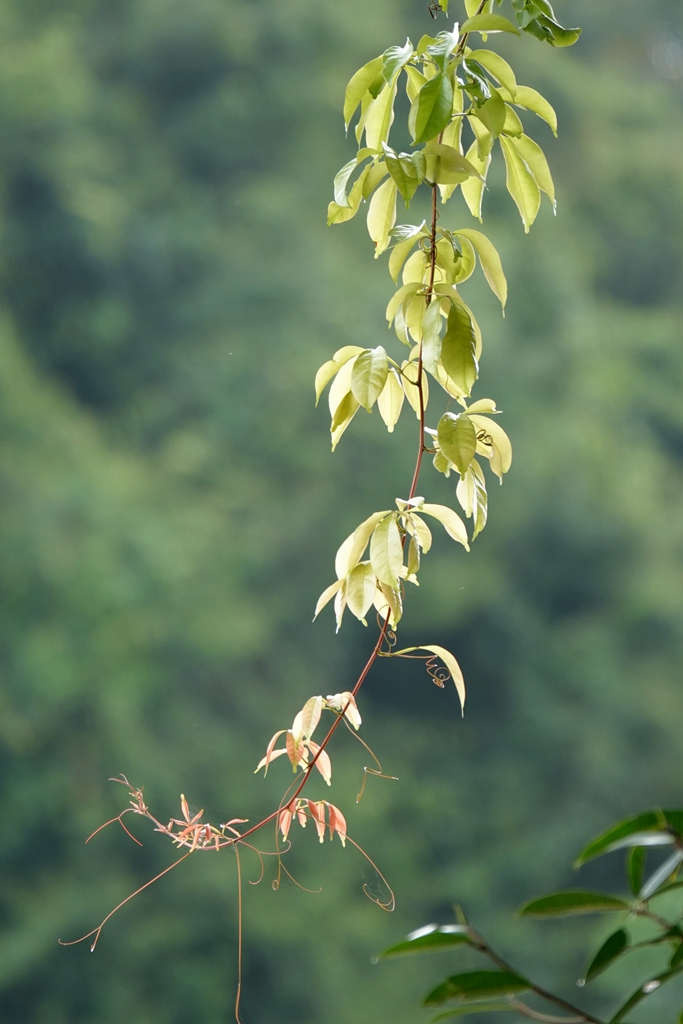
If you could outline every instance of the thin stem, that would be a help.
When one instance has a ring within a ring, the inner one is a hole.
[[[599,1019],[562,998],[531,982],[530,989],[542,998],[577,1016],[580,1024],[604,1024]],[[509,973],[518,974],[516,970],[494,951],[482,936],[471,928],[471,934],[477,948],[486,955],[501,969]]]

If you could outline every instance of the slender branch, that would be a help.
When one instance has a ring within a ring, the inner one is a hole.
[[[542,998],[575,1015],[578,1019],[578,1024],[604,1024],[600,1019],[583,1010],[559,996],[553,994],[535,983],[530,982],[530,989]],[[480,951],[489,957],[500,969],[510,973],[517,974],[516,970],[494,951],[482,936],[471,928],[471,934],[475,944]],[[536,1017],[535,1019],[546,1021],[550,1018]]]
[[[509,999],[510,1005],[521,1014],[529,1019],[547,1024],[584,1024],[586,1019],[585,1016],[577,1017],[560,1017],[548,1015],[539,1012],[532,1009],[525,1004],[515,999]]]

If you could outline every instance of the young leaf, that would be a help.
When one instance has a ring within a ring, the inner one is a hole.
[[[449,672],[457,691],[461,706],[461,712],[463,716],[466,696],[466,692],[464,678],[458,662],[449,651],[437,645],[423,645],[421,648],[435,654],[441,658]]]
[[[457,184],[463,182],[469,177],[478,175],[477,170],[468,159],[451,146],[438,143],[432,143],[425,148],[424,153],[426,160],[426,176],[429,181],[442,184]]]
[[[371,536],[376,526],[385,516],[389,515],[389,510],[374,513],[358,526],[354,532],[348,537],[340,547],[335,558],[335,569],[338,579],[342,580],[352,571],[362,558]]]
[[[405,396],[400,376],[394,367],[390,367],[384,388],[378,399],[378,408],[381,416],[387,426],[388,432],[392,432],[400,416]]]
[[[355,360],[351,377],[351,390],[357,401],[369,412],[381,393],[386,383],[388,372],[388,361],[386,351],[381,345],[376,348],[362,351]]]
[[[478,254],[483,272],[490,287],[499,300],[504,310],[507,299],[507,283],[498,251],[484,234],[474,229],[461,229],[456,232],[457,237],[465,237],[472,243]]]
[[[392,514],[378,523],[372,535],[370,542],[370,562],[378,581],[395,590],[398,586],[399,573],[403,563],[403,552],[400,534],[396,520],[396,516]]]
[[[335,376],[347,361],[364,350],[358,346],[345,346],[334,354],[333,359],[326,362],[318,371],[315,379],[316,407],[323,391],[331,379]]]
[[[504,157],[506,168],[506,180],[507,188],[518,208],[527,234],[536,217],[540,206],[540,192],[535,180],[526,164],[515,147],[512,139],[501,135],[500,142]]]
[[[389,302],[386,311],[386,318],[390,328],[399,310],[406,302],[410,298],[412,298],[421,286],[418,282],[412,282],[399,288]]]
[[[413,528],[414,534],[417,539],[419,546],[424,553],[428,553],[432,544],[432,535],[426,523],[415,513],[410,513],[407,517],[407,522]]]
[[[476,432],[471,420],[466,415],[447,412],[440,420],[437,429],[439,445],[442,452],[456,468],[461,475],[465,473],[475,455],[477,443]]]
[[[314,621],[322,610],[344,585],[346,580],[342,578],[337,580],[327,588],[321,595],[316,605],[314,617]]]
[[[516,77],[510,65],[498,54],[492,51],[484,49],[479,49],[468,54],[468,60],[472,59],[484,67],[510,94],[514,98],[517,87]]]
[[[479,142],[474,142],[466,154],[468,161],[474,166],[478,176],[468,178],[461,186],[461,190],[469,209],[473,216],[481,222],[482,218],[481,212],[486,179],[491,160],[490,151],[483,156],[479,156]]]
[[[478,365],[476,357],[476,340],[472,320],[466,309],[458,302],[453,302],[449,311],[446,331],[441,347],[441,358],[445,371],[463,393],[468,396],[478,376]],[[466,465],[459,471],[464,472]]]
[[[322,696],[314,696],[307,701],[300,713],[301,717],[300,734],[305,740],[309,740],[320,721],[323,705],[323,700]],[[293,725],[292,732],[297,735]]]
[[[555,917],[594,913],[629,911],[629,904],[621,899],[605,894],[579,890],[570,890],[552,894],[530,901],[522,906],[518,912],[518,916],[537,917]]]
[[[425,174],[425,162],[422,150],[411,154],[402,153],[398,155],[387,144],[382,143],[386,165],[400,193],[408,206]]]
[[[508,32],[516,35],[520,35],[519,29],[511,22],[506,18],[500,15],[492,14],[479,14],[465,21],[461,27],[461,34],[474,32],[491,33]]]
[[[417,378],[418,368],[417,363],[406,360],[402,365],[401,370],[405,395],[413,409],[418,419],[420,418],[420,391],[417,385]],[[428,405],[429,395],[428,380],[426,374],[423,369],[421,382],[422,392],[422,403],[425,411]]]
[[[639,895],[640,900],[648,900],[659,888],[678,868],[683,860],[683,851],[676,850],[652,875],[643,886]]]
[[[387,83],[373,102],[368,111],[365,125],[366,143],[367,147],[374,151],[380,151],[382,142],[388,141],[390,129],[394,119],[394,103],[396,95],[396,84]]]
[[[360,407],[354,396],[349,392],[342,401],[336,411],[332,421],[331,430],[332,451],[334,452],[339,441],[354,417]]]
[[[437,364],[441,356],[442,341],[440,332],[443,324],[443,319],[441,315],[439,301],[432,301],[425,311],[422,322],[422,352],[423,364],[429,372],[435,373]]]
[[[524,978],[514,973],[501,971],[474,971],[451,976],[443,983],[431,991],[423,1001],[424,1006],[438,1005],[449,1000],[467,1001],[476,1000],[491,996],[510,995],[528,990],[531,984]]]
[[[347,604],[352,614],[358,619],[365,624],[365,617],[373,603],[377,586],[376,577],[369,563],[365,562],[356,566],[348,576],[346,591]]]
[[[509,471],[512,460],[512,446],[506,433],[496,422],[486,417],[472,414],[470,418],[477,432],[477,452],[489,458],[491,471],[502,481],[503,475]]]
[[[372,168],[369,164],[363,170],[352,187],[350,192],[346,198],[346,205],[341,206],[334,201],[330,202],[327,213],[327,224],[329,226],[346,222],[353,218],[357,213],[363,198],[363,193],[364,185]]]
[[[462,945],[473,945],[469,927],[462,925],[445,925],[440,927],[435,925],[429,925],[408,935],[405,940],[386,949],[373,958],[374,962],[384,959],[456,949]]]
[[[398,76],[403,67],[409,62],[413,54],[413,47],[409,37],[403,47],[395,46],[389,47],[384,53],[382,58],[383,64],[383,77],[387,83],[393,83]]]
[[[587,983],[596,977],[610,966],[613,962],[630,948],[629,935],[625,929],[620,929],[610,935],[600,948],[589,965],[585,973],[584,979]]]
[[[476,459],[473,459],[465,474],[458,483],[456,490],[456,495],[467,517],[473,517],[474,525],[472,540],[474,540],[485,527],[487,520],[488,497],[483,472]]]
[[[390,234],[396,220],[396,207],[397,187],[394,179],[390,178],[381,185],[374,194],[370,203],[367,218],[367,226],[370,237],[375,244],[375,255],[376,259],[390,244]]]
[[[488,130],[492,139],[496,139],[500,135],[504,128],[506,122],[507,114],[506,106],[500,93],[492,88],[490,97],[486,102],[475,108],[474,113],[477,118],[483,123]]]
[[[331,761],[326,751],[320,749],[319,745],[309,740],[308,746],[313,756],[317,755],[315,762],[315,766],[323,777],[324,780],[329,787],[331,784],[331,778],[332,770]]]
[[[279,737],[284,734],[287,730],[280,730],[272,737],[268,745],[265,757],[259,763],[255,772],[256,773],[263,767],[265,767],[264,777],[267,773],[269,762],[287,751],[283,750],[275,751],[275,744]]]
[[[343,112],[345,126],[347,130],[352,117],[361,101],[374,81],[381,75],[383,62],[381,55],[366,64],[353,75],[347,86]]]
[[[524,86],[518,86],[514,96],[511,100],[515,105],[525,109],[531,110],[548,123],[557,137],[557,116],[553,107],[542,95],[532,88]]]
[[[541,147],[526,135],[518,137],[513,137],[511,141],[515,148],[527,165],[540,189],[547,194],[551,201],[554,210],[556,210],[555,190],[553,181],[546,157]]]
[[[329,823],[330,839],[332,840],[336,833],[344,847],[347,836],[347,827],[345,818],[341,811],[332,804],[328,803],[329,817]]]
[[[449,536],[454,540],[464,546],[467,551],[469,549],[467,534],[464,524],[458,515],[451,509],[446,506],[435,504],[422,504],[420,511],[437,519],[444,527]]]
[[[449,77],[446,73],[440,71],[422,87],[412,106],[409,121],[409,127],[414,141],[418,143],[433,139],[445,128],[452,116],[453,98],[453,86]]]

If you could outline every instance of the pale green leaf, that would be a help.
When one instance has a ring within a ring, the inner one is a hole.
[[[425,276],[425,271],[429,265],[428,258],[424,252],[420,250],[413,253],[406,263],[404,267],[402,278],[404,284],[414,283],[423,284]]]
[[[351,392],[348,392],[341,401],[336,410],[332,418],[331,427],[333,446],[334,450],[338,441],[349,424],[360,406]]]
[[[314,621],[322,610],[344,585],[345,581],[344,579],[339,579],[336,581],[323,591],[319,598],[315,608]]]
[[[393,247],[389,259],[388,268],[392,279],[396,282],[400,273],[403,264],[418,240],[417,235],[400,242]]]
[[[424,153],[426,160],[426,176],[429,181],[441,184],[459,184],[471,176],[477,176],[478,172],[472,163],[452,146],[439,143],[433,143],[425,147]]]
[[[353,356],[349,359],[345,360],[341,368],[337,373],[329,392],[328,399],[330,414],[333,419],[340,404],[345,397],[351,390],[351,380],[353,369],[353,364],[357,356]]]
[[[442,660],[452,678],[458,694],[461,706],[463,716],[466,696],[466,692],[464,678],[462,672],[458,663],[454,656],[447,650],[437,645],[422,645],[422,649],[435,654]]]
[[[478,365],[476,357],[476,340],[472,320],[467,310],[459,303],[455,302],[451,306],[448,317],[447,329],[441,345],[441,360],[448,376],[465,395],[469,395],[470,391],[478,376]],[[462,473],[465,467],[458,466]]]
[[[349,360],[363,350],[358,346],[345,346],[334,354],[333,359],[326,362],[317,372],[315,379],[316,406],[322,393],[329,382]]]
[[[412,282],[399,288],[389,302],[386,311],[386,318],[390,327],[393,322],[399,309],[407,299],[415,294],[420,286],[418,283]]]
[[[403,47],[395,46],[389,47],[384,53],[382,58],[383,62],[383,75],[386,82],[391,83],[395,81],[403,67],[406,65],[413,55],[413,47],[409,37]]]
[[[412,104],[423,85],[429,80],[411,65],[406,68],[407,77],[406,86],[406,92],[409,102]]]
[[[473,459],[477,449],[477,441],[475,427],[467,415],[448,412],[440,420],[437,429],[439,445],[442,452],[456,468],[460,474],[464,474]]]
[[[520,35],[520,31],[513,23],[503,16],[495,14],[479,14],[465,21],[461,27],[461,32],[464,33],[478,32],[483,33],[491,33],[508,32],[516,35]]]
[[[540,192],[535,180],[526,164],[513,144],[514,140],[502,135],[499,140],[502,148],[506,166],[506,182],[508,190],[518,208],[525,230],[527,234],[536,217],[540,206]]]
[[[422,321],[422,352],[423,364],[429,372],[434,373],[441,356],[441,330],[443,323],[439,301],[432,301],[425,311]]]
[[[505,122],[502,130],[502,134],[509,135],[519,138],[523,133],[523,125],[518,115],[510,105],[505,104],[506,114]]]
[[[555,210],[556,206],[554,184],[545,154],[539,145],[525,134],[518,138],[513,138],[512,143],[529,168],[539,188],[549,196]]]
[[[444,527],[449,536],[454,540],[464,546],[466,550],[469,550],[469,543],[466,529],[462,519],[458,516],[456,512],[446,506],[435,504],[430,504],[424,503],[421,508],[420,511],[437,519]]]
[[[485,49],[479,49],[468,53],[467,57],[475,60],[480,64],[514,97],[517,86],[515,74],[510,66],[498,53]]]
[[[347,197],[347,205],[341,206],[334,201],[330,202],[328,206],[327,221],[328,226],[346,222],[353,218],[357,213],[363,198],[363,190],[367,179],[372,168],[372,165],[368,165],[363,170],[354,183]]]
[[[458,483],[456,490],[457,498],[467,517],[473,517],[473,541],[485,527],[487,520],[488,499],[483,471],[475,457],[470,464],[465,474]]]
[[[343,115],[346,128],[347,128],[359,104],[369,88],[382,72],[383,61],[381,56],[374,59],[365,65],[354,74],[348,84],[346,90]]]
[[[471,415],[471,420],[477,431],[477,452],[489,458],[491,470],[502,480],[502,476],[509,470],[512,460],[512,446],[506,433],[495,421],[485,416]]]
[[[551,105],[542,95],[532,88],[525,86],[518,86],[515,94],[512,100],[516,105],[529,110],[535,113],[549,124],[555,135],[557,135],[557,116],[555,110]]]
[[[430,530],[426,523],[414,512],[408,514],[407,519],[408,523],[412,525],[416,537],[420,547],[425,554],[430,550],[432,543],[432,535]]]
[[[393,432],[395,425],[399,419],[405,397],[401,379],[395,368],[390,366],[384,388],[378,399],[378,408],[381,416],[386,425],[389,433]]]
[[[388,172],[385,160],[381,160],[368,166],[367,173],[363,176],[362,187],[362,199],[368,199],[375,189],[387,174]]]
[[[377,586],[376,578],[370,563],[361,563],[354,568],[347,578],[346,597],[348,608],[355,617],[364,623],[368,611],[373,604]]]
[[[507,114],[506,105],[500,93],[496,89],[491,89],[491,97],[480,106],[476,107],[473,112],[477,119],[483,123],[488,130],[493,140],[500,135],[504,128],[506,121]],[[474,119],[470,117],[470,123]]]
[[[394,118],[393,106],[396,94],[396,84],[387,83],[373,102],[368,112],[365,124],[366,144],[372,151],[380,151],[382,142],[388,141],[389,132]]]
[[[389,179],[381,185],[374,194],[370,203],[367,218],[368,233],[375,244],[375,253],[376,257],[386,250],[390,242],[390,233],[396,221],[396,208],[397,186],[393,179]]]
[[[386,351],[381,345],[376,348],[363,350],[355,360],[351,377],[351,390],[357,401],[369,412],[381,393],[386,383],[388,372],[388,361]]]
[[[461,186],[461,191],[470,211],[474,217],[481,221],[482,204],[486,178],[491,161],[491,156],[490,152],[483,157],[479,156],[479,142],[474,142],[466,154],[467,158],[477,171],[479,176],[467,179]]]
[[[401,368],[403,380],[403,385],[406,397],[415,412],[417,418],[420,419],[420,390],[417,385],[418,375],[418,365],[414,362],[408,361],[404,361]],[[423,369],[421,381],[423,406],[426,411],[428,405],[429,397],[428,380],[426,374]]]
[[[455,233],[470,240],[477,251],[485,277],[491,289],[497,297],[504,310],[507,299],[507,283],[498,251],[484,234],[474,229],[460,229]]]
[[[403,552],[400,534],[395,515],[391,514],[379,522],[372,535],[370,542],[370,562],[378,580],[393,590],[397,588],[400,572],[403,562]]]
[[[476,269],[477,262],[475,250],[468,238],[460,238],[461,258],[456,264],[455,283],[459,284],[470,278]]]
[[[374,529],[381,520],[390,513],[387,509],[379,512],[374,513],[359,525],[353,533],[349,535],[339,549],[335,559],[335,570],[339,579],[346,577],[360,561],[364,553]]]

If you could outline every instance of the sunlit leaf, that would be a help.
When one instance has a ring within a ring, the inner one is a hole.
[[[422,350],[423,364],[429,372],[434,373],[438,362],[441,356],[441,348],[442,340],[440,334],[444,321],[440,311],[440,302],[432,301],[425,311],[422,322]]]
[[[569,890],[551,894],[528,902],[521,907],[518,912],[519,916],[536,917],[553,917],[577,915],[582,914],[627,911],[630,905],[621,899],[605,894],[581,890]]]
[[[557,135],[557,116],[553,107],[542,95],[532,88],[525,86],[518,86],[515,93],[514,98],[511,98],[515,105],[529,110],[535,113],[549,124],[552,129],[554,134]]]
[[[334,451],[341,437],[350,424],[360,406],[360,405],[350,391],[342,400],[336,411],[332,420],[331,429],[332,451]]]
[[[329,382],[349,360],[363,351],[361,347],[357,346],[346,346],[337,351],[334,355],[333,359],[327,362],[318,370],[315,380],[316,406],[322,393]]]
[[[446,925],[442,926],[430,925],[413,932],[403,941],[389,947],[372,959],[377,960],[450,950],[465,945],[473,945],[470,930],[467,926],[459,925]]]
[[[554,184],[548,163],[542,148],[525,134],[520,137],[512,137],[512,143],[529,168],[539,188],[548,195],[555,209],[556,205]]]
[[[312,741],[308,741],[308,746],[313,756],[317,756],[315,762],[315,766],[322,776],[327,785],[331,785],[331,780],[332,770],[331,761],[326,751],[321,749],[318,744]]]
[[[386,352],[382,345],[376,348],[363,350],[355,359],[351,376],[351,390],[357,401],[369,412],[381,393],[386,383],[388,372],[388,360]]]
[[[424,153],[426,160],[426,176],[429,181],[444,184],[456,184],[466,180],[469,176],[477,176],[478,172],[472,163],[453,147],[438,143],[432,143],[425,148]]]
[[[468,59],[474,59],[480,64],[514,97],[517,86],[515,74],[509,64],[498,54],[492,51],[484,49],[477,49],[468,54]]]
[[[525,230],[527,234],[536,217],[540,206],[540,192],[535,180],[525,162],[514,145],[514,140],[505,136],[500,136],[500,142],[506,164],[506,182],[508,190],[518,208]]]
[[[395,425],[399,419],[405,397],[401,379],[395,368],[389,367],[386,383],[377,401],[380,414],[386,425],[389,432],[393,432]]]
[[[349,535],[339,549],[335,559],[335,570],[339,579],[343,580],[360,561],[364,553],[371,536],[376,526],[385,516],[389,515],[389,510],[374,513],[359,525],[353,533]]]
[[[502,132],[506,122],[507,115],[506,104],[498,91],[492,89],[490,98],[484,103],[476,108],[474,112],[477,119],[483,123],[488,130],[492,139],[496,139]]]
[[[345,584],[345,579],[339,579],[332,584],[321,594],[316,605],[314,619],[315,620],[321,611]]]
[[[370,203],[367,218],[368,233],[375,244],[375,253],[376,257],[386,250],[390,242],[390,234],[396,220],[396,207],[397,187],[394,179],[390,178],[381,185],[374,194]]]
[[[412,57],[414,51],[410,39],[406,39],[406,43],[403,47],[395,46],[389,47],[384,53],[382,58],[383,62],[383,75],[386,82],[393,83],[402,69]]]
[[[372,151],[380,151],[382,142],[388,141],[390,129],[394,119],[394,103],[396,95],[396,84],[387,83],[373,102],[368,112],[365,124],[366,144]]]
[[[361,563],[352,570],[348,577],[346,591],[346,596],[348,608],[355,617],[363,622],[368,611],[373,603],[377,586],[374,573],[369,563]]]
[[[491,289],[497,297],[504,310],[507,299],[507,282],[498,251],[484,234],[474,229],[460,229],[455,233],[470,240],[475,248],[479,257],[483,271]]]
[[[441,358],[445,371],[465,395],[469,394],[478,377],[478,365],[476,357],[476,339],[472,320],[467,310],[458,302],[454,302],[449,310],[446,332],[441,345]],[[466,466],[461,469],[463,473]]]
[[[397,589],[400,570],[403,562],[403,553],[400,534],[395,515],[391,514],[377,524],[370,541],[370,561],[375,574],[380,582],[393,589]]]
[[[465,474],[459,480],[456,490],[457,498],[467,517],[472,517],[474,522],[473,541],[485,527],[487,520],[488,499],[483,472],[477,461],[473,459]]]
[[[461,32],[464,33],[478,32],[483,33],[494,33],[505,32],[520,35],[520,31],[513,23],[503,16],[495,14],[480,14],[466,20],[461,27]]]
[[[417,381],[418,367],[416,362],[404,361],[401,368],[404,389],[406,397],[415,412],[417,418],[420,419],[420,390],[417,385]],[[425,411],[428,405],[429,395],[428,379],[423,369],[421,381],[422,403]]]
[[[343,113],[345,125],[347,129],[355,111],[369,88],[382,72],[383,61],[381,56],[374,59],[365,65],[354,74],[348,84],[346,90]]]
[[[649,899],[657,890],[678,868],[683,860],[683,852],[677,849],[650,877],[644,884],[639,894],[640,899],[645,900]]]
[[[461,186],[461,190],[470,211],[474,217],[481,221],[482,205],[486,179],[491,160],[490,150],[482,157],[479,152],[479,142],[474,142],[466,154],[468,161],[474,166],[479,176],[468,178]]]
[[[435,504],[424,503],[421,507],[420,511],[437,519],[444,527],[449,536],[469,550],[469,546],[466,528],[463,522],[456,512],[446,506]]]

